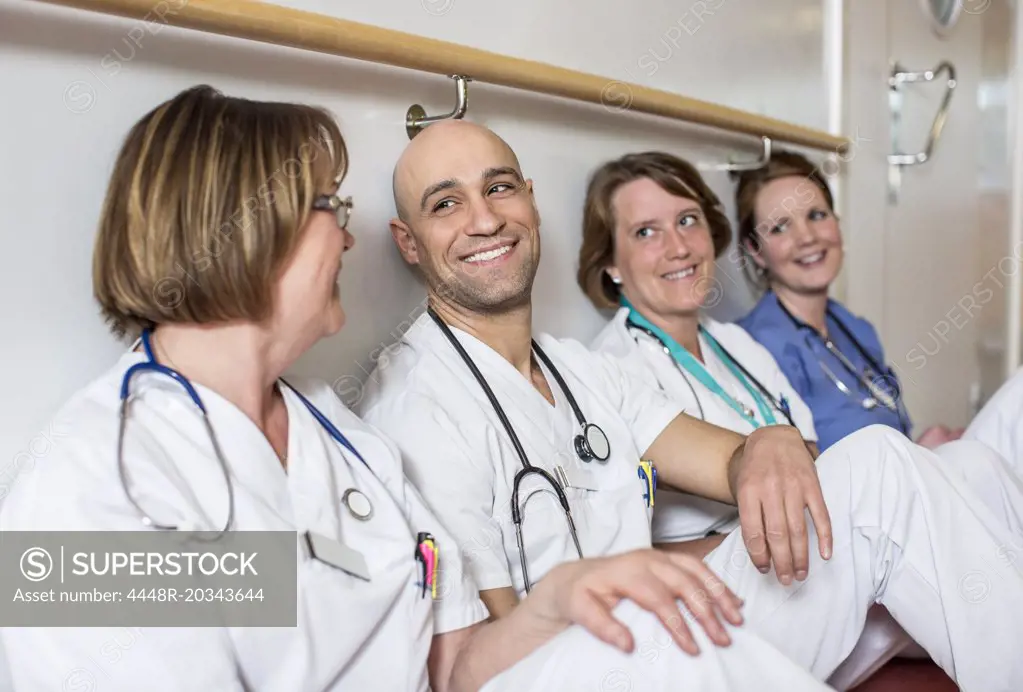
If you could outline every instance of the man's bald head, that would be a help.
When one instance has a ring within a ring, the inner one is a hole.
[[[523,178],[517,157],[505,141],[483,126],[460,120],[448,120],[427,127],[411,141],[396,164],[393,179],[395,202],[399,217],[390,221],[391,233],[404,259],[423,274],[432,298],[478,313],[492,313],[528,304],[540,254],[540,218],[532,193],[532,181]]]
[[[481,151],[496,149],[506,165],[512,166],[521,178],[521,168],[516,155],[509,145],[493,131],[481,125],[463,120],[446,120],[425,127],[407,145],[396,164],[392,175],[392,187],[395,205],[399,219],[410,224],[422,207],[427,187],[444,182],[445,163],[453,163],[466,156],[478,155]]]

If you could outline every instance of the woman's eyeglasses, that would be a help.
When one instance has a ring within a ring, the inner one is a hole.
[[[312,207],[315,210],[333,211],[336,215],[338,224],[341,229],[346,229],[351,217],[353,206],[352,196],[341,198],[336,195],[322,195],[315,200]]]

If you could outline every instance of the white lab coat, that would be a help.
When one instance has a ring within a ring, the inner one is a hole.
[[[833,526],[835,555],[825,563],[816,551],[816,534],[810,531],[810,578],[785,587],[772,572],[761,574],[749,558],[740,530],[734,531],[705,560],[745,602],[746,626],[820,680],[828,679],[855,647],[872,604],[886,605],[898,621],[967,692],[1012,691],[1023,688],[1023,660],[1018,655],[1018,641],[1023,640],[1023,574],[1016,563],[1005,560],[1005,547],[1020,541],[964,482],[941,469],[937,456],[885,426],[871,426],[849,436],[819,457],[817,467]],[[505,433],[481,389],[437,327],[424,314],[396,346],[386,350],[371,376],[362,407],[368,420],[392,437],[405,454],[408,474],[446,526],[456,534],[483,589],[512,586],[522,595],[517,552],[508,513],[510,485],[520,466]],[[588,420],[602,426],[611,440],[612,461],[593,470],[568,496],[578,516],[584,553],[595,557],[650,543],[649,534],[638,527],[640,488],[631,489],[639,449],[645,449],[679,409],[656,390],[624,371],[611,355],[590,353],[576,343],[542,335],[535,337],[562,373]],[[490,349],[467,333],[454,332],[496,392],[533,462],[552,470],[555,462],[569,463],[571,438],[578,429],[554,380],[545,372],[559,404],[552,408],[522,375]],[[524,534],[534,582],[559,561],[575,559],[562,514],[545,501],[545,508],[527,515]]]
[[[665,352],[658,341],[643,331],[626,327],[628,308],[620,308],[591,344],[593,350],[615,356],[637,377],[662,390],[691,416],[742,434],[749,434],[754,428],[747,420],[691,375],[684,375],[671,356]],[[704,537],[712,532],[727,533],[739,526],[738,513],[735,506],[668,490],[661,490],[657,495],[653,518],[652,532],[655,544],[693,540]],[[779,401],[783,398],[789,402],[792,418],[805,440],[817,441],[812,414],[807,406],[795,391],[771,354],[738,325],[721,323],[705,316],[701,321],[710,334],[730,353]],[[707,371],[725,391],[755,412],[758,422],[764,423],[754,400],[745,387],[715,355],[701,334],[700,341]],[[777,424],[789,424],[783,413],[772,407]]]
[[[364,554],[372,580],[367,582],[299,553],[298,628],[264,628],[5,628],[3,638],[16,690],[85,689],[90,680],[102,690],[260,690],[290,692],[298,690],[428,690],[426,662],[433,633],[464,628],[487,616],[477,590],[461,567],[457,546],[404,478],[395,447],[347,410],[324,383],[292,381],[336,425],[368,462],[369,469],[332,439],[289,388],[281,387],[289,415],[287,474],[264,436],[242,412],[212,391],[197,385],[233,477],[236,507],[235,528],[245,530],[310,530],[339,540]],[[64,435],[47,456],[15,481],[0,514],[1,530],[144,530],[138,516],[126,500],[119,482],[115,455],[120,383],[127,366],[145,359],[141,353],[126,353],[115,366],[75,396],[62,410],[55,425]],[[226,485],[197,408],[178,384],[163,376],[142,372],[131,381],[134,395],[125,441],[125,457],[136,500],[157,521],[217,531],[226,519]],[[441,552],[440,599],[434,602],[416,587],[420,568],[413,558],[418,530],[435,534]],[[355,486],[370,498],[375,513],[368,521],[355,520],[340,501],[341,492]]]
[[[963,435],[963,439],[976,440],[985,444],[995,450],[1011,465],[1018,470],[1023,468],[1023,369],[1020,369],[1002,385],[972,420]]]
[[[366,421],[381,429],[403,449],[407,475],[459,540],[480,590],[512,586],[520,595],[525,593],[511,512],[513,480],[522,465],[507,434],[484,391],[439,329],[425,313],[411,326],[398,346],[387,350],[370,377],[360,411]],[[566,381],[587,421],[599,425],[610,440],[611,458],[606,462],[580,462],[572,443],[580,428],[566,397],[545,367],[544,371],[557,403],[553,407],[521,374],[491,348],[461,330],[453,330],[486,378],[516,431],[531,464],[555,474],[558,466],[564,468],[570,484],[566,489],[584,556],[611,555],[651,545],[650,511],[643,499],[643,484],[638,474],[640,457],[666,425],[681,412],[681,407],[624,374],[614,359],[593,353],[577,342],[540,335],[536,339]],[[535,583],[555,565],[578,557],[561,506],[548,486],[534,474],[522,481],[519,493],[530,579]],[[542,492],[525,502],[536,488]]]

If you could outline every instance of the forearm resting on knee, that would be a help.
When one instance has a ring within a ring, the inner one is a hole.
[[[726,537],[724,534],[714,534],[703,538],[685,541],[666,543],[658,543],[654,545],[655,548],[662,551],[690,555],[702,559],[720,545]]]

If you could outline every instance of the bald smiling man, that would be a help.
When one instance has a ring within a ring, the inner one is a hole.
[[[429,307],[372,373],[360,410],[367,421],[385,431],[402,449],[407,474],[456,539],[493,619],[513,616],[528,591],[560,565],[642,550],[644,574],[661,574],[649,531],[656,484],[737,506],[742,527],[723,537],[710,537],[671,555],[686,576],[653,581],[649,591],[628,594],[642,607],[652,602],[661,621],[672,622],[664,602],[685,620],[696,619],[716,643],[733,625],[718,626],[705,607],[717,593],[695,565],[701,561],[744,600],[745,625],[820,680],[826,680],[855,648],[870,606],[879,602],[964,690],[1023,689],[1023,659],[1015,651],[1023,633],[1023,576],[1014,563],[995,557],[1020,540],[979,503],[966,484],[939,471],[933,453],[878,425],[849,436],[814,462],[794,427],[765,426],[744,437],[690,417],[664,396],[629,374],[628,364],[590,351],[575,341],[532,332],[531,289],[540,258],[540,219],[532,189],[510,147],[492,131],[466,121],[446,121],[428,127],[408,145],[393,173],[398,216],[390,225],[399,253],[426,281]],[[999,587],[982,600],[961,597],[961,579],[980,568]]]

